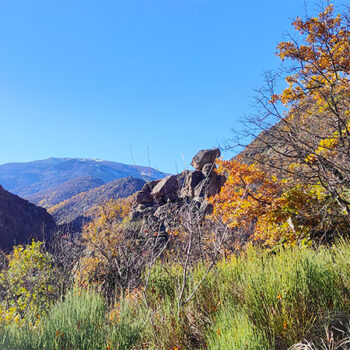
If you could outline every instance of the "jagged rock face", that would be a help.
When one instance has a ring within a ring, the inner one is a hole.
[[[193,197],[194,195],[194,190],[197,185],[204,179],[204,176],[202,172],[197,170],[198,171],[189,172],[185,178],[184,184],[183,185],[179,194],[181,198],[188,197]]]
[[[220,192],[221,188],[224,184],[226,180],[224,176],[220,175],[213,171],[211,173],[194,188],[194,197],[208,198],[215,195]]]
[[[225,181],[225,177],[214,172],[216,158],[220,156],[220,150],[216,149],[198,151],[200,152],[193,158],[192,164],[196,168],[195,172],[186,170],[180,174],[169,176],[161,180],[150,182],[144,185],[141,191],[136,194],[134,210],[131,215],[131,220],[138,220],[142,219],[147,230],[156,231],[166,231],[176,226],[181,217],[190,213],[198,220],[202,220],[212,210],[212,206],[208,203],[207,198],[211,197],[219,192]]]
[[[57,228],[51,215],[46,212],[46,210],[31,203],[5,190],[0,185],[0,248],[7,251],[11,250],[14,245],[29,243],[31,239],[40,240],[49,239],[50,234]]]
[[[216,158],[220,157],[221,153],[219,149],[215,147],[215,149],[202,150],[197,153],[193,158],[191,164],[196,170],[202,170],[205,165],[208,164],[212,164],[215,162]]]

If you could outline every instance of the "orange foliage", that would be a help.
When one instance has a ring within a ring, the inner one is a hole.
[[[267,212],[275,199],[281,191],[281,185],[277,179],[270,178],[267,174],[258,168],[255,164],[247,165],[237,160],[229,161],[218,160],[218,173],[226,175],[227,179],[225,184],[220,193],[209,199],[213,206],[213,213],[210,218],[219,218],[231,228],[237,228],[250,229],[252,224],[256,222],[256,219]]]
[[[280,181],[262,170],[256,164],[248,165],[236,160],[230,161],[218,160],[218,172],[226,175],[227,180],[220,193],[209,199],[213,206],[213,214],[208,218],[221,220],[231,228],[236,229],[242,229],[250,234],[250,238],[261,241],[270,246],[280,242],[291,244],[308,244],[310,236],[318,232],[326,232],[330,227],[332,223],[323,218],[325,209],[328,213],[339,211],[339,207],[325,195],[325,189],[319,185],[297,185],[284,181]]]
[[[287,76],[286,81],[290,84],[279,97],[283,103],[287,104],[292,101],[312,98],[319,102],[321,100],[325,102],[324,97],[330,93],[329,89],[348,85],[348,78],[341,75],[341,72],[349,73],[350,69],[350,32],[340,15],[333,16],[334,8],[330,5],[316,17],[311,18],[304,20],[297,18],[293,23],[296,30],[300,33],[305,36],[305,45],[299,45],[293,41],[280,43],[277,48],[277,54],[282,60],[289,59],[295,62],[302,63],[299,70],[295,75]]]
[[[80,267],[77,273],[76,277],[81,285],[87,285],[92,282],[100,283],[100,277],[108,273],[108,262],[116,257],[120,253],[117,248],[124,242],[125,238],[122,232],[122,227],[127,220],[132,207],[132,200],[130,197],[125,199],[112,200],[104,204],[96,209],[95,219],[85,227],[82,236],[86,246],[85,251],[88,253],[80,259]]]

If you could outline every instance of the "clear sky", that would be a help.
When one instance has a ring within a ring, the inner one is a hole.
[[[260,86],[263,70],[276,68],[279,62],[275,55],[276,44],[291,27],[292,18],[305,13],[304,1],[107,1],[19,1],[0,1],[0,163],[27,161],[51,157],[75,157],[98,158],[131,164],[148,165],[148,154],[151,166],[166,172],[180,172],[198,150],[215,146],[222,140],[231,136],[230,129],[238,126],[243,113],[248,111],[252,88]],[[315,1],[306,1],[312,13]]]

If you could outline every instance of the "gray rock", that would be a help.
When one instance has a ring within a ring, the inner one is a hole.
[[[200,214],[203,218],[205,215],[212,214],[213,209],[213,205],[210,203],[206,201],[203,201],[200,207],[199,212],[200,210]]]
[[[221,188],[225,182],[225,177],[214,172],[212,172],[208,178],[206,178],[199,183],[194,190],[194,196],[197,197],[201,197],[208,198],[215,195],[220,192]]]
[[[149,209],[150,208],[154,208],[154,212],[156,209],[154,204],[138,204],[134,210],[137,211],[144,211]]]
[[[144,184],[143,188],[141,190],[142,192],[146,192],[150,193],[153,189],[161,180],[155,180],[148,182]]]
[[[131,221],[135,221],[143,218],[143,213],[139,211],[133,211],[129,214],[131,215],[129,216]]]
[[[167,194],[169,193],[176,192],[178,189],[178,181],[176,177],[177,176],[171,175],[161,180],[160,181],[153,189],[151,193],[153,196],[158,198],[163,197]]]
[[[216,165],[213,163],[208,163],[204,165],[202,169],[202,172],[205,177],[209,177],[211,173],[212,173],[215,168],[216,170]]]
[[[215,148],[216,149],[200,150],[193,158],[191,164],[196,170],[202,170],[205,164],[210,163],[214,163],[216,158],[220,157],[221,153],[219,149]]]
[[[146,204],[153,203],[154,201],[154,199],[150,192],[138,191],[135,196],[135,200],[136,204]]]
[[[165,199],[163,200],[169,203],[170,202],[176,202],[178,199],[177,195],[175,194],[177,193],[172,192],[167,194],[166,194],[163,199]]]
[[[178,218],[177,214],[176,214],[178,209],[179,209],[178,203],[167,203],[163,205],[158,207],[154,214],[154,216],[160,219],[165,220],[173,220],[174,218]]]
[[[194,188],[198,185],[200,181],[202,181],[204,177],[201,171],[195,170],[197,171],[189,172],[186,177],[183,185],[180,192],[179,196],[182,198],[188,197],[192,198],[194,195]]]
[[[183,186],[187,176],[190,172],[189,170],[183,170],[182,172],[176,175],[179,185],[180,190]]]

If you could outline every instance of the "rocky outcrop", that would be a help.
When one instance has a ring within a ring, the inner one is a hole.
[[[197,185],[205,178],[204,174],[200,171],[196,170],[197,171],[189,172],[185,178],[183,185],[179,194],[179,196],[183,198],[186,197],[194,197],[194,191]]]
[[[160,199],[169,194],[174,193],[178,190],[179,184],[177,179],[175,175],[171,175],[163,179],[158,183],[156,185],[152,190],[151,194],[157,199]]]
[[[191,213],[199,220],[203,219],[205,215],[211,212],[212,208],[207,199],[219,192],[225,181],[225,177],[216,173],[215,161],[220,155],[220,149],[200,150],[194,157],[191,163],[196,170],[193,171],[186,170],[179,174],[169,176],[161,180],[153,181],[147,183],[143,186],[142,190],[136,193],[135,198],[134,209],[131,214],[131,220],[144,220],[144,226],[149,230],[157,232],[166,232],[170,229],[178,225],[179,219],[186,213]]]
[[[207,164],[212,164],[214,163],[216,158],[220,157],[221,153],[219,149],[215,148],[216,149],[203,150],[199,151],[193,158],[191,164],[195,169],[200,170]]]

